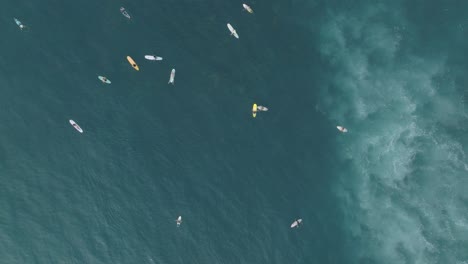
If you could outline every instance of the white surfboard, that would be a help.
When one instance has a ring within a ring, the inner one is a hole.
[[[176,220],[177,227],[179,227],[181,225],[182,221],[182,217],[180,215]]]
[[[172,69],[170,76],[169,82],[167,83],[171,84],[174,84],[175,73],[175,69]]]
[[[244,9],[250,13],[253,13],[253,11],[251,7],[244,3],[243,5]]]
[[[268,108],[264,106],[258,105],[257,108],[258,111],[268,111]]]
[[[302,219],[297,219],[299,220],[295,220],[291,225],[291,228],[297,227],[302,223]]]
[[[78,132],[83,133],[83,131],[79,125],[74,121],[73,120],[69,120],[69,122]]]
[[[154,60],[159,61],[164,59],[161,57],[156,56],[152,55],[145,55],[145,57],[144,55],[145,59],[150,60]]]
[[[231,25],[231,24],[228,23],[227,26],[229,30],[234,37],[238,39],[239,37],[236,31]]]
[[[14,18],[15,23],[16,23],[21,30],[24,30],[22,29],[26,28],[22,23],[21,21],[16,18]]]
[[[126,18],[131,19],[131,17],[123,6],[122,8],[121,6],[120,10],[121,14],[126,17]]]
[[[337,128],[340,132],[345,133],[349,131],[344,127],[340,126],[337,126]]]
[[[102,82],[107,84],[111,84],[111,81],[105,77],[103,76],[98,76],[98,79],[102,81]]]

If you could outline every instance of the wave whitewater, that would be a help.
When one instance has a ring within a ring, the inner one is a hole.
[[[334,74],[322,89],[319,108],[331,119],[347,127],[351,132],[341,136],[338,141],[341,177],[335,188],[343,209],[348,250],[353,263],[468,263],[467,239],[468,229],[468,193],[465,189],[468,185],[465,128],[467,118],[464,95],[456,83],[457,66],[450,65],[449,50],[436,53],[421,52],[418,47],[432,43],[425,43],[417,36],[418,26],[429,27],[434,25],[416,25],[405,13],[408,8],[397,2],[379,1],[371,4],[363,2],[345,10],[341,7],[329,7],[328,20],[322,25],[320,33],[320,51]]]

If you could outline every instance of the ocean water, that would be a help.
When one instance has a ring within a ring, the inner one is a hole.
[[[0,263],[370,263],[468,263],[467,159],[465,155],[467,114],[466,109],[468,4],[461,1],[260,1],[248,2],[255,14],[245,12],[240,1],[192,1],[5,1],[0,12],[3,39],[0,43],[0,85],[1,89],[0,136]],[[252,103],[268,106],[270,110],[251,118]],[[124,57],[130,54],[141,68],[134,72]],[[144,54],[155,54],[164,58],[161,62],[144,61]],[[240,40],[228,35],[227,22],[236,27]],[[86,131],[81,135],[67,123],[73,119]],[[12,17],[20,19],[29,29],[20,32]],[[305,222],[298,230],[288,226],[298,217]],[[175,86],[167,84],[171,69],[176,68]],[[96,76],[104,75],[112,81],[111,86],[100,83]],[[128,21],[118,10],[123,5],[133,18]],[[350,132],[341,135],[334,126],[345,125]],[[178,229],[174,220],[181,214],[184,222]]]

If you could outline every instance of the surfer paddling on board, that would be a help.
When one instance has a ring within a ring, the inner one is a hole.
[[[263,112],[268,111],[268,108],[264,106],[258,105],[257,108],[258,111],[265,111]]]
[[[342,126],[337,126],[337,128],[340,132],[345,133],[349,131],[344,127]]]
[[[16,18],[14,18],[14,20],[18,27],[22,30],[26,28],[26,26],[24,24],[23,25],[21,21]]]
[[[69,122],[78,132],[83,133],[83,131],[81,127],[73,120],[69,120]]]
[[[253,13],[253,11],[251,7],[246,4],[243,4],[244,9],[250,13]]]
[[[257,105],[257,104],[254,103],[252,107],[252,116],[255,118],[257,114],[257,108],[258,110]]]
[[[121,6],[120,10],[121,14],[126,17],[126,18],[131,19],[131,17],[123,6],[122,8]]]
[[[169,80],[168,84],[173,84],[174,86],[175,71],[176,73],[175,69],[172,69],[170,76],[170,80]]]
[[[111,81],[107,78],[103,76],[98,76],[98,79],[103,83],[107,84],[111,84]]]
[[[302,223],[302,219],[298,219],[296,220],[291,224],[291,228],[295,228],[300,227],[298,226]]]

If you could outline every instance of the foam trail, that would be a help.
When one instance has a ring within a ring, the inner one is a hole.
[[[453,81],[446,53],[423,55],[417,52],[416,38],[412,39],[416,25],[412,25],[399,10],[404,10],[399,4],[383,2],[370,3],[366,2],[351,10],[333,10],[321,29],[321,53],[329,63],[335,75],[322,90],[320,107],[337,123],[345,125],[351,132],[338,140],[344,173],[336,187],[337,195],[341,198],[352,257],[351,263],[467,263],[468,227],[468,192],[467,159],[460,125],[467,121],[463,105],[458,102],[462,96]],[[436,79],[446,80],[437,84]]]

